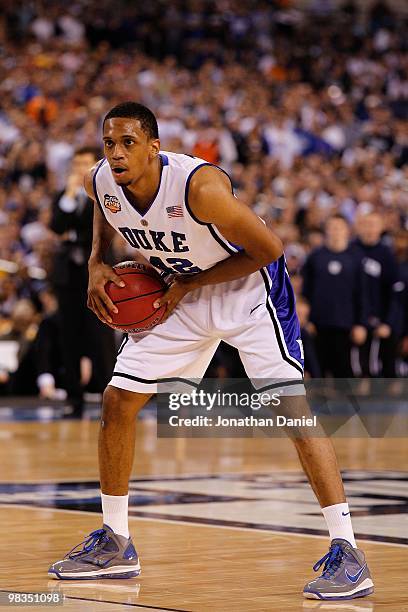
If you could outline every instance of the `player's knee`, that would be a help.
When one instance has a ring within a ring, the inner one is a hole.
[[[123,390],[110,386],[105,389],[103,396],[103,419],[113,419],[117,420],[122,418],[128,414],[129,410],[129,403],[126,394]]]
[[[103,396],[103,401],[102,418],[103,424],[106,424],[107,422],[129,420],[133,419],[142,406],[142,402],[138,401],[137,394],[111,386],[108,386],[105,390]]]

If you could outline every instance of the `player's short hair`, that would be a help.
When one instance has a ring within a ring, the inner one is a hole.
[[[103,126],[107,120],[113,118],[131,118],[139,121],[142,129],[150,138],[155,139],[159,138],[158,124],[155,116],[151,110],[143,105],[132,101],[128,101],[119,104],[112,108],[106,115],[103,122]]]

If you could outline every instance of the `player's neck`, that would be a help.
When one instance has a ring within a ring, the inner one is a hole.
[[[157,195],[160,185],[163,166],[162,161],[160,156],[157,156],[145,173],[136,183],[133,183],[123,188],[126,196],[136,205],[139,210],[147,209],[151,204]]]

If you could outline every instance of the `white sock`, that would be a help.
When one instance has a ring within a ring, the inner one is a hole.
[[[103,519],[103,523],[107,525],[112,529],[114,533],[124,537],[129,538],[128,519],[128,495],[119,496],[107,495],[101,492]]]
[[[341,538],[346,540],[355,548],[357,547],[354,536],[348,503],[340,503],[323,508],[322,507],[322,512],[326,521],[330,536],[330,540],[337,538]]]

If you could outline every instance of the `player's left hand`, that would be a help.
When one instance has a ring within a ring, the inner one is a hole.
[[[161,321],[160,324],[164,323],[172,313],[178,304],[183,298],[188,293],[194,288],[192,276],[185,275],[187,276],[178,275],[172,279],[170,286],[164,295],[159,299],[154,302],[154,307],[158,309],[163,305],[167,306],[165,315]]]

